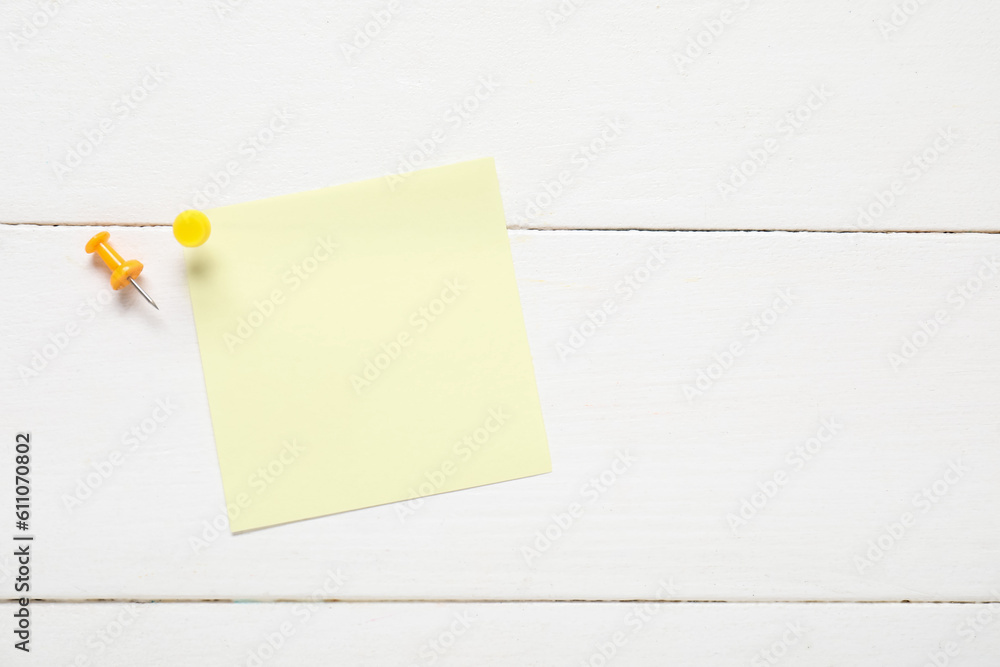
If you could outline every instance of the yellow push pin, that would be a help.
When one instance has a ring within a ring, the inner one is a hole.
[[[125,261],[107,242],[110,235],[108,231],[101,231],[89,240],[85,247],[87,254],[96,252],[112,272],[110,281],[113,289],[117,291],[127,282],[131,283],[152,306],[158,310],[158,306],[142,289],[133,279],[139,276],[143,268],[143,264],[136,260]]]
[[[175,237],[184,247],[196,247],[205,243],[211,233],[211,225],[206,215],[199,210],[186,210],[177,216],[173,224],[173,232]]]

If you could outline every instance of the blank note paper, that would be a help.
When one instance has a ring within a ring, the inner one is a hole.
[[[213,224],[208,244],[185,251],[193,307],[231,528],[235,532],[539,474],[552,469],[515,278],[494,163],[483,159],[387,179],[383,178],[205,211]]]

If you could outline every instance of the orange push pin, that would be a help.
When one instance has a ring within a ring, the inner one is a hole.
[[[112,272],[110,282],[113,289],[117,291],[127,282],[131,283],[152,306],[158,310],[158,307],[145,291],[135,282],[134,278],[139,276],[143,268],[143,264],[136,260],[125,261],[107,242],[110,235],[108,231],[101,231],[89,240],[85,247],[87,253],[97,253]]]

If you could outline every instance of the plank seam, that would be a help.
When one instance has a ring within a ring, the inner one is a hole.
[[[635,604],[639,603],[676,604],[799,604],[805,605],[826,604],[908,604],[921,605],[944,604],[979,605],[1000,605],[1000,601],[992,600],[796,600],[724,600],[720,599],[702,600],[663,599],[647,598],[613,599],[416,599],[317,598],[308,597],[304,598],[210,598],[194,599],[172,598],[90,598],[82,599],[32,598],[32,604],[114,604],[128,603],[149,604],[240,604],[313,603],[336,604]],[[0,599],[0,604],[15,603],[17,599]]]
[[[732,228],[673,228],[669,229],[638,227],[622,228],[546,227],[517,227],[507,226],[508,231],[563,232],[649,232],[672,233],[790,233],[845,234],[984,234],[989,235],[1000,234],[1000,230],[974,230],[890,229],[851,230],[837,229],[754,229]],[[0,225],[13,226],[66,227],[116,227],[129,228],[152,227],[171,227],[173,223],[123,223],[101,222],[0,222]]]

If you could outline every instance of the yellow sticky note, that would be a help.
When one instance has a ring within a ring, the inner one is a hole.
[[[194,314],[231,529],[235,532],[549,472],[551,465],[493,159],[481,160],[208,210],[213,232],[206,245],[185,251]]]

